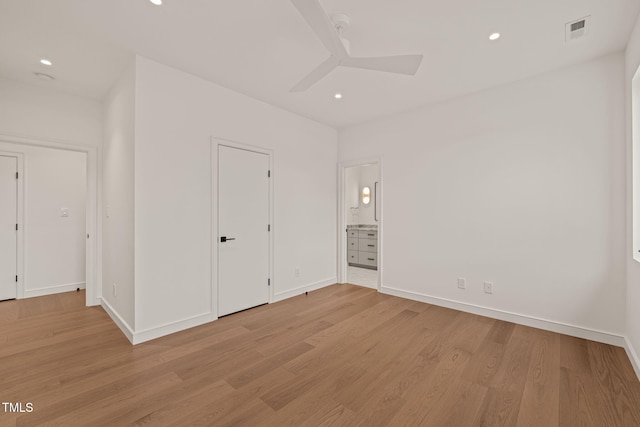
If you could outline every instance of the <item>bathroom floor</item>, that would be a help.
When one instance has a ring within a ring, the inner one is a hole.
[[[347,266],[347,283],[358,285],[375,289],[377,289],[378,285],[378,271],[370,269],[356,267],[352,266]]]

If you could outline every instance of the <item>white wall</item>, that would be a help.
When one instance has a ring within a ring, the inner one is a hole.
[[[370,188],[371,194],[370,203],[365,205],[362,201],[362,197],[359,197],[360,208],[359,210],[360,224],[364,224],[369,225],[378,223],[375,218],[375,182],[379,182],[379,167],[378,163],[373,165],[360,166],[359,186],[360,196],[363,188],[366,186]]]
[[[339,131],[339,161],[347,161],[364,157],[382,156],[385,167],[383,291],[449,305],[468,310],[491,308],[481,312],[525,322],[527,316],[551,321],[537,323],[580,335],[583,328],[606,332],[593,337],[619,343],[625,327],[624,240],[624,216],[623,55],[615,54],[573,67],[555,71],[456,100]],[[482,281],[495,282],[493,295],[483,294]],[[467,278],[467,291],[456,288],[456,277]],[[579,328],[563,327],[557,324],[575,325]]]
[[[102,212],[103,240],[102,299],[107,305],[107,309],[115,313],[116,320],[128,333],[131,338],[135,327],[134,303],[134,146],[135,65],[133,62],[123,73],[105,99],[103,158],[103,207]],[[114,295],[113,284],[118,287]]]
[[[24,267],[22,282],[24,297],[29,297],[69,291],[85,287],[86,180],[86,154],[72,151],[61,150],[2,142],[0,138],[0,152],[22,153],[24,161],[22,180],[24,191],[24,218],[20,219],[24,236]],[[68,208],[69,217],[61,217],[60,208]]]
[[[359,214],[360,208],[359,185],[360,177],[360,166],[345,168],[345,175],[344,179],[345,185],[345,204],[347,225],[360,224]]]
[[[336,184],[337,132],[333,129],[144,58],[138,57],[136,66],[135,142],[135,328],[145,339],[160,328],[165,332],[202,322],[212,313],[211,300],[212,256],[212,199],[211,174],[217,171],[211,167],[211,136],[274,150],[274,217],[273,228],[275,269],[272,284],[277,299],[303,292],[310,287],[336,282]],[[300,267],[300,277],[293,276],[295,267]]]
[[[633,257],[633,234],[637,239],[640,233],[637,228],[640,224],[640,219],[635,223],[636,229],[633,229],[633,214],[637,218],[640,212],[632,212],[632,207],[635,199],[636,206],[640,207],[640,189],[637,183],[637,179],[633,180],[633,165],[635,161],[636,177],[640,174],[640,159],[637,159],[640,149],[639,145],[632,151],[632,123],[639,120],[639,111],[632,120],[632,79],[640,64],[640,17],[635,26],[626,50],[625,89],[626,124],[627,158],[627,175],[626,179],[627,193],[627,233],[628,239],[624,257],[627,263],[627,293],[626,298],[627,308],[626,329],[629,351],[638,375],[640,378],[640,262]],[[638,140],[636,144],[640,144]]]
[[[345,169],[345,202],[347,225],[357,224],[370,225],[379,223],[375,218],[375,182],[379,182],[379,164],[356,166],[350,167]],[[362,201],[362,190],[365,186],[369,187],[371,192],[371,199],[370,203],[365,205]],[[357,207],[356,214],[352,214],[351,207]]]
[[[102,107],[99,101],[65,94],[52,89],[50,90],[0,78],[0,134],[42,139],[48,141],[62,141],[82,145],[99,146],[102,139]]]

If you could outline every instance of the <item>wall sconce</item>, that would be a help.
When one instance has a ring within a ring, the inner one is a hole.
[[[371,195],[370,188],[368,187],[364,187],[362,191],[362,201],[365,205],[369,204],[371,199]]]

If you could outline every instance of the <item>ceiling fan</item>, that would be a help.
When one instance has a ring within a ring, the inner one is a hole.
[[[340,36],[349,21],[346,15],[334,15],[334,23],[326,13],[318,0],[290,0],[306,21],[313,31],[330,53],[330,57],[322,63],[303,79],[290,89],[290,92],[301,92],[306,90],[317,82],[338,66],[366,69],[408,75],[415,75],[424,55],[407,55],[376,57],[352,57],[349,52],[349,42]]]

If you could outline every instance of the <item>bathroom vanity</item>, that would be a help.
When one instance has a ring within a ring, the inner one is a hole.
[[[377,270],[378,248],[378,233],[377,226],[365,225],[349,225],[347,229],[347,259],[349,265],[354,266],[368,268]]]

